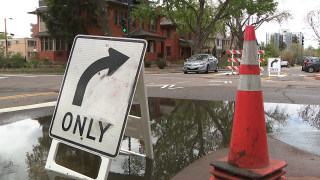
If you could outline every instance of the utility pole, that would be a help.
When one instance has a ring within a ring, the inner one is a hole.
[[[130,36],[130,12],[131,0],[128,0],[128,33],[127,37],[130,38],[131,34]]]
[[[7,40],[7,36],[6,23],[6,18],[4,18],[5,26],[5,56],[8,57],[8,53]]]

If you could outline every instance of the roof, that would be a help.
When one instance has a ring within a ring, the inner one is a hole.
[[[47,32],[40,32],[34,36],[37,38],[45,37],[49,37],[51,35]]]
[[[160,24],[162,26],[167,25],[171,25],[171,22],[164,17],[163,16],[162,21]]]
[[[135,30],[130,33],[131,37],[133,38],[137,37],[135,38],[142,38],[149,37],[158,39],[165,40],[166,38],[152,33],[145,31],[139,28]]]
[[[179,46],[188,46],[189,48],[189,46],[184,39],[179,39]],[[205,45],[204,45],[203,44],[202,49],[208,49],[212,47]],[[189,41],[193,46],[194,42],[195,41],[190,40]]]

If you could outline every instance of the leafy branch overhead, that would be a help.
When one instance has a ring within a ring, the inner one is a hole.
[[[170,21],[184,40],[191,48],[195,53],[199,53],[203,45],[210,34],[212,34],[212,31],[219,22],[221,20],[229,17],[229,13],[228,9],[229,3],[236,0],[231,0],[219,1],[219,3],[215,3],[209,4],[209,2],[205,0],[194,1],[186,0],[164,0],[160,5],[160,0],[154,1],[140,0],[141,4],[133,12],[133,17],[142,17],[145,21],[151,18],[155,19],[156,18],[163,17]],[[195,34],[194,41],[190,41],[190,39],[186,37],[188,33]]]
[[[262,0],[254,1],[240,0],[241,4],[245,5],[245,7],[235,10],[230,19],[226,21],[226,25],[229,27],[232,37],[236,37],[237,41],[237,48],[242,49],[243,47],[244,34],[245,26],[249,25],[253,25],[257,29],[264,23],[275,21],[280,23],[289,19],[292,18],[292,14],[288,11],[281,11],[277,10],[278,3],[273,0]]]
[[[36,12],[46,24],[47,32],[54,38],[60,37],[66,40],[67,43],[70,44],[72,43],[75,36],[79,34],[87,34],[85,25],[86,23],[91,26],[98,26],[97,21],[98,14],[96,10],[96,5],[94,0],[88,0],[82,3],[77,0],[45,0],[46,6],[47,4],[47,9],[43,10],[37,10]],[[84,15],[81,15],[81,11],[87,11],[87,16],[85,19]]]

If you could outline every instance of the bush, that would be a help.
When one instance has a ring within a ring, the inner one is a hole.
[[[144,64],[145,66],[146,67],[151,67],[151,62],[147,61],[146,60]]]
[[[165,60],[160,60],[157,62],[157,66],[160,68],[158,69],[162,69],[166,67],[167,65]]]
[[[38,68],[39,64],[40,64],[39,61],[35,60],[33,61],[31,61],[32,67],[37,68]]]
[[[50,59],[44,57],[44,58],[41,59],[42,63],[47,67],[48,67],[53,64],[53,62],[49,60]]]
[[[60,64],[59,68],[61,69],[65,69],[66,67],[66,63],[62,63],[64,64]]]

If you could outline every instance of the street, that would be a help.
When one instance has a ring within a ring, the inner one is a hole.
[[[156,135],[153,140],[156,164],[161,164],[165,169],[155,170],[154,176],[169,179],[185,167],[174,162],[183,159],[194,159],[187,164],[197,161],[190,154],[179,153],[172,159],[172,153],[176,153],[181,149],[187,149],[187,152],[198,152],[198,146],[206,147],[198,158],[207,153],[214,151],[216,147],[225,147],[230,141],[229,137],[231,133],[235,101],[239,79],[239,75],[226,75],[231,72],[227,70],[221,70],[217,73],[201,74],[192,73],[186,74],[179,70],[170,73],[147,71],[145,77],[149,104],[152,133]],[[1,74],[0,79],[2,86],[0,90],[0,111],[1,115],[0,126],[2,135],[8,137],[1,139],[0,146],[7,145],[0,153],[0,170],[4,172],[0,177],[15,179],[25,179],[26,175],[39,177],[39,179],[48,179],[44,170],[44,164],[38,163],[39,169],[26,171],[27,165],[34,161],[32,157],[45,159],[52,139],[48,137],[49,126],[64,75],[26,74]],[[267,128],[270,132],[268,136],[305,151],[317,155],[319,146],[317,142],[319,135],[317,128],[318,121],[310,118],[308,113],[300,117],[298,113],[310,109],[318,109],[317,97],[319,97],[319,81],[313,79],[311,73],[302,72],[300,67],[283,68],[283,70],[280,77],[268,77],[267,72],[262,72],[261,78],[266,116]],[[112,163],[115,165],[111,167],[111,172],[123,174],[126,167],[121,164],[129,160],[125,157],[119,156],[118,160]],[[138,153],[141,146],[140,141],[124,139],[122,148],[129,148]],[[293,167],[288,166],[288,175],[297,176],[302,173],[293,169],[302,168],[307,166],[296,167],[296,161],[292,161]],[[134,102],[130,113],[136,114],[138,106]],[[163,173],[171,168],[172,163],[177,167],[168,175]],[[203,122],[202,126],[193,126],[196,118],[200,118],[196,123]],[[318,177],[317,170],[311,170],[310,175]],[[4,169],[9,161],[14,165],[8,169]],[[185,136],[190,136],[192,143],[187,143]],[[81,166],[86,163],[81,161],[73,166]],[[186,133],[182,136],[175,136],[176,132]],[[169,152],[166,151],[174,144],[174,150]],[[70,164],[71,160],[65,160],[64,165]],[[68,151],[75,151],[69,147],[64,147]],[[269,152],[274,152],[278,148],[271,148]],[[137,163],[132,163],[139,168],[143,168]],[[318,161],[314,161],[315,165],[311,167],[317,167]],[[80,151],[74,158],[79,159]],[[201,141],[202,136],[209,141]],[[99,159],[95,159],[92,163],[97,163]],[[200,137],[199,132],[197,127],[201,127]],[[96,168],[89,172],[94,174]],[[209,173],[203,173],[204,176],[209,176]],[[208,163],[204,167],[211,168]],[[36,149],[42,149],[40,154]],[[312,155],[315,160],[319,157]],[[310,107],[306,105],[316,105]]]
[[[227,75],[232,70],[221,70],[217,73],[211,72],[208,74],[197,74],[193,73],[185,74],[182,72],[159,74],[148,73],[148,69],[145,76],[147,91],[149,97],[163,97],[170,98],[204,100],[227,101],[235,101],[238,83],[239,79],[239,75]],[[0,90],[1,109],[6,108],[56,101],[64,75],[48,75],[2,74],[0,76],[1,87]],[[319,103],[316,97],[320,97],[320,81],[315,80],[311,77],[315,74],[301,71],[301,67],[291,67],[289,68],[282,68],[281,77],[277,77],[273,76],[269,77],[267,71],[262,71],[263,75],[261,77],[262,88],[263,92],[264,102],[277,103],[304,104],[310,104],[317,105]]]

